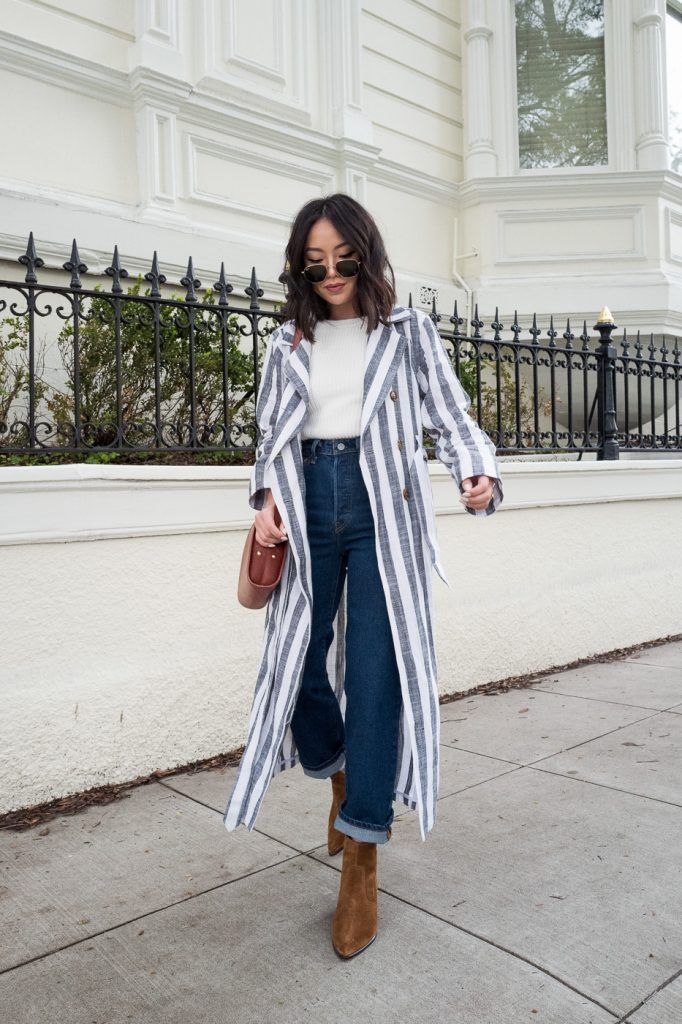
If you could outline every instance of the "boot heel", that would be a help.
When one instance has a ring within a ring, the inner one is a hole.
[[[374,941],[377,935],[377,843],[358,841],[346,835],[345,840],[338,900],[332,923],[332,944],[337,955],[343,959],[348,959],[360,953]]]

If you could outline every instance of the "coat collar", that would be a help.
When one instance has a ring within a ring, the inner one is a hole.
[[[360,435],[364,436],[372,419],[383,403],[402,359],[404,348],[407,342],[407,331],[396,329],[395,324],[410,318],[412,311],[410,307],[394,306],[387,325],[380,323],[368,335],[365,353],[363,399],[360,429]],[[274,437],[267,463],[271,462],[288,441],[299,431],[306,417],[309,403],[310,358],[312,343],[303,336],[295,351],[288,353],[296,330],[292,320],[283,324],[282,344],[286,346],[283,369],[283,389],[278,417],[274,430]]]

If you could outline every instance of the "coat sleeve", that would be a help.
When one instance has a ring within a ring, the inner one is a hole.
[[[421,405],[422,422],[430,437],[436,441],[436,456],[448,468],[460,491],[462,479],[484,474],[492,479],[493,492],[488,508],[478,510],[465,508],[470,514],[480,516],[492,514],[503,500],[503,492],[495,447],[488,435],[468,413],[471,401],[455,372],[441,339],[430,316],[424,313],[419,314],[419,367],[417,376],[422,398]]]
[[[250,474],[249,504],[253,509],[260,510],[264,507],[267,490],[270,486],[269,480],[270,470],[265,467],[271,448],[275,423],[280,406],[282,390],[282,349],[276,343],[281,333],[279,326],[269,335],[262,370],[262,374],[256,402],[256,421],[259,438],[255,455],[255,461]]]

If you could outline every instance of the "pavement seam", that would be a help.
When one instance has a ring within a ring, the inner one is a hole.
[[[628,1011],[625,1015],[618,1020],[615,1024],[628,1024],[628,1018],[631,1018],[633,1014],[637,1013],[640,1009],[656,995],[682,975],[682,968],[669,978],[663,982],[639,1003]]]
[[[679,702],[668,707],[664,708],[655,708],[645,705],[631,704],[625,701],[620,701],[602,697],[593,696],[589,696],[582,694],[569,693],[565,691],[557,690],[550,690],[539,687],[533,687],[533,692],[540,692],[552,695],[563,696],[583,700],[587,700],[602,703],[613,704],[620,707],[632,708],[644,710],[649,710],[658,713],[671,710],[673,708],[679,706]]]
[[[536,767],[533,765],[528,765],[532,770],[556,776],[571,781],[595,786],[599,788],[604,788],[611,791],[625,794],[636,798],[655,802],[674,807],[678,809],[682,809],[682,805],[660,797],[635,792],[594,780],[585,778],[580,778],[565,774],[559,771],[553,771],[548,768]]]
[[[615,727],[592,737],[569,746],[526,763],[524,767],[530,767],[559,754],[574,750],[608,736],[648,721],[668,712],[659,710],[653,713]]]
[[[657,710],[653,713],[612,728],[570,746],[560,748],[542,756],[530,762],[516,762],[495,755],[495,759],[520,767],[530,767],[542,761],[566,752],[571,751],[622,730],[649,720],[667,712],[662,710]],[[468,753],[491,757],[475,750],[441,740],[440,745],[456,750],[461,750]]]
[[[291,850],[297,855],[302,855],[313,852],[325,846],[324,842],[319,843],[309,848],[301,849],[286,841],[268,833],[261,828],[255,826],[252,831],[257,834]],[[169,784],[163,783],[176,794],[184,797],[216,814],[222,814],[223,812],[191,795],[176,789]],[[293,858],[287,857],[281,862],[285,862]]]
[[[223,815],[223,812],[210,804],[203,801],[194,796],[174,787],[170,783],[164,782],[159,783],[164,786],[176,794],[187,799],[196,804],[205,808],[215,814]],[[277,838],[264,831],[262,828],[254,827],[252,831],[279,844],[299,853],[305,852],[285,841]]]
[[[507,771],[503,771],[494,776],[479,780],[466,785],[461,788],[450,793],[438,794],[437,802],[451,798],[451,797],[460,795],[470,790],[497,780],[513,773],[525,767],[524,765],[515,765]]]
[[[438,744],[452,750],[456,750],[482,757],[486,757],[492,760],[500,761],[512,766],[512,769],[526,766],[522,763],[518,762],[495,755],[490,755],[479,752],[470,748],[463,747],[459,744],[455,745],[444,740],[440,740]]]
[[[0,968],[0,977],[15,970],[101,936],[107,934],[136,921],[142,920],[205,894],[232,884],[252,876],[290,862],[324,847],[325,842],[304,850],[300,849],[263,831],[262,829],[254,827],[253,832],[292,851],[291,855],[264,866],[234,877],[226,881],[199,891],[189,896],[149,910],[144,913],[115,924],[68,943],[4,968]],[[177,795],[205,808],[213,814],[222,814],[219,810],[189,794],[177,789],[163,780],[157,780],[160,785],[164,786]]]
[[[545,767],[537,767],[544,758],[525,764],[516,765],[508,771],[503,771],[494,776],[479,780],[453,792],[439,795],[438,802],[461,794],[473,788],[490,783],[511,774],[520,769],[528,768],[538,772],[548,774],[574,782],[587,784],[632,796],[641,799],[657,802],[680,809],[682,805],[654,796],[623,789],[593,780],[568,775],[563,772]],[[556,753],[562,753],[573,748],[566,748]],[[467,749],[466,753],[477,753]],[[553,757],[558,755],[552,754],[547,757]]]
[[[645,658],[631,657],[629,658],[625,658],[622,663],[636,665],[643,664],[662,671],[668,671],[677,667],[674,664],[670,665],[661,664],[657,662],[648,662]],[[665,644],[660,646],[666,646]]]
[[[226,887],[258,874],[289,863],[306,855],[303,851],[296,851],[293,855],[225,881],[159,907],[152,908],[142,913],[64,944],[48,951],[26,959],[8,967],[0,968],[0,977],[38,961],[42,960],[68,949],[96,939],[102,936],[116,931],[134,922],[143,920],[209,893]]]
[[[494,948],[520,961],[524,962],[573,992],[614,1017],[613,1024],[620,1024],[621,1020],[615,1012],[595,998],[580,990],[545,967],[520,953],[516,952],[493,940],[477,933],[462,925],[447,919],[434,912],[418,905],[406,898],[384,888],[378,884],[376,889],[385,895],[397,900],[415,910]],[[325,861],[311,856],[312,852],[306,856],[340,874],[341,869],[334,864]]]

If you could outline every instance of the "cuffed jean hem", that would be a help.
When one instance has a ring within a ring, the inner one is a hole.
[[[334,827],[345,834],[359,841],[376,843],[381,844],[388,842],[390,838],[389,829],[378,828],[353,824],[342,817],[339,811],[334,822]]]
[[[303,771],[307,775],[314,778],[328,778],[332,774],[343,767],[345,763],[345,749],[342,749],[329,764],[317,769],[309,769],[302,765]]]

